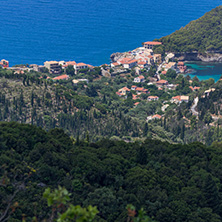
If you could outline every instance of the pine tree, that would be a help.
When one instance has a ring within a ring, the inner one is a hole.
[[[149,129],[147,121],[144,125],[143,136],[146,137]]]
[[[212,208],[215,213],[219,213],[220,211],[220,202],[218,190],[216,184],[211,175],[212,174],[209,174],[206,179],[204,184],[203,191],[205,199],[206,207]]]

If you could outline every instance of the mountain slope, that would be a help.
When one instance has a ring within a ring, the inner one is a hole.
[[[200,18],[194,21],[192,21],[187,25],[176,31],[170,35],[163,37],[159,39],[163,44],[167,52],[197,52],[201,53],[206,52],[222,52],[222,23],[221,25],[222,17],[222,6],[218,6]]]

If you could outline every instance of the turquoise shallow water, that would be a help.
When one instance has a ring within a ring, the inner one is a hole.
[[[186,63],[186,67],[187,65],[188,69],[192,69],[192,72],[188,74],[192,79],[195,75],[196,76],[200,79],[198,80],[206,80],[210,78],[212,78],[216,81],[215,82],[219,80],[221,75],[222,75],[222,63],[211,63],[197,62],[195,62],[190,63]]]
[[[4,58],[10,61],[10,65],[25,63],[33,63],[42,64],[47,60],[75,60],[78,62],[82,61],[94,65],[99,65],[103,63],[108,63],[110,54],[114,52],[121,52],[131,50],[141,45],[142,42],[152,40],[169,34],[190,22],[190,21],[198,18],[208,11],[221,4],[221,0],[167,0],[158,0],[156,1],[150,0],[67,0],[0,0],[0,58]]]

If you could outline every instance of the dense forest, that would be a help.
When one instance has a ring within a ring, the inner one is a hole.
[[[1,201],[0,208],[1,221],[8,217],[7,221],[20,221],[23,216],[28,222],[35,216],[39,222],[50,215],[46,200],[42,196],[46,188],[56,189],[59,185],[66,188],[71,194],[71,200],[74,205],[79,204],[84,207],[90,205],[97,206],[99,212],[96,217],[95,221],[125,222],[127,215],[125,208],[127,204],[132,204],[138,209],[143,208],[148,215],[157,221],[185,221],[194,222],[201,221],[217,222],[221,221],[222,193],[222,143],[214,142],[210,147],[198,142],[185,145],[174,144],[147,139],[143,142],[128,143],[121,141],[113,141],[106,139],[94,143],[87,140],[73,140],[60,129],[53,129],[47,132],[35,126],[13,122],[9,123],[0,122],[0,197]]]
[[[222,22],[221,24],[222,18],[222,6],[218,6],[200,18],[194,21],[192,21],[186,26],[181,28],[170,35],[163,37],[159,39],[163,44],[164,46],[160,46],[160,48],[164,47],[166,52],[198,52],[202,53],[209,52],[222,52]]]

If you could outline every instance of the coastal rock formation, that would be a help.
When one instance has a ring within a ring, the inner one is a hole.
[[[129,52],[125,52],[121,53],[120,52],[116,52],[116,53],[111,54],[110,58],[112,62],[116,62],[120,59],[127,57],[129,58],[133,58],[133,57]]]
[[[222,62],[222,53],[217,52],[217,53],[210,52],[206,53],[200,53],[194,52],[192,53],[177,53],[175,54],[175,58],[176,58],[181,61],[195,61],[212,62]]]

